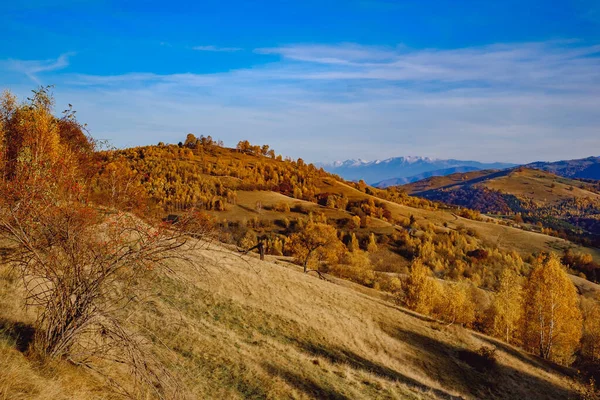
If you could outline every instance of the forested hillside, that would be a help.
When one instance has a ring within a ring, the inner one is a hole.
[[[575,240],[598,247],[600,231],[600,185],[599,181],[577,180],[565,178],[547,172],[521,167],[516,169],[504,171],[481,171],[464,174],[456,174],[445,177],[433,178],[402,187],[410,194],[432,200],[469,208],[488,214],[500,216],[514,220],[530,229]]]

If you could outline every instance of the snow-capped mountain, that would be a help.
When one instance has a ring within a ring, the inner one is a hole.
[[[356,181],[362,179],[367,183],[372,184],[386,180],[414,177],[430,172],[436,171],[455,171],[459,167],[469,167],[470,170],[491,169],[502,169],[514,166],[514,164],[502,163],[483,163],[475,161],[467,161],[450,159],[446,160],[415,156],[407,156],[403,157],[396,157],[383,160],[368,161],[360,159],[355,159],[317,164],[322,167],[327,171],[339,175],[344,179]]]

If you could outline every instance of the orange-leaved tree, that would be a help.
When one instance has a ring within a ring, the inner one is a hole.
[[[441,293],[441,289],[438,282],[432,277],[431,271],[428,267],[424,265],[421,259],[416,259],[411,266],[410,274],[404,282],[403,286],[404,298],[404,302],[407,307],[420,313],[430,315],[435,307]]]
[[[181,249],[190,247],[189,230],[199,231],[204,225],[199,218],[182,218],[177,225],[151,225],[133,215],[90,202],[88,180],[94,165],[93,142],[83,142],[85,136],[72,114],[59,119],[52,114],[53,100],[48,88],[40,88],[28,102],[19,104],[11,94],[5,94],[0,104],[0,136],[3,152],[0,167],[0,237],[8,252],[8,260],[19,272],[25,287],[26,305],[33,308],[37,315],[35,334],[30,351],[42,358],[63,358],[77,364],[91,367],[100,360],[111,360],[130,367],[132,375],[161,398],[170,397],[169,391],[175,386],[156,381],[166,371],[143,351],[139,341],[126,328],[120,316],[130,303],[140,298],[143,279],[170,272],[169,258],[186,258]],[[131,397],[140,397],[129,391]]]

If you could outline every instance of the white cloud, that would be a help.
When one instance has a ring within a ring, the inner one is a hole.
[[[27,76],[35,82],[39,84],[40,82],[37,76],[40,73],[60,70],[69,66],[69,57],[73,56],[76,53],[70,52],[60,55],[57,59],[37,60],[18,60],[10,59],[0,62],[0,66],[3,65],[5,69],[21,73]]]
[[[596,110],[600,100],[600,46],[572,41],[555,41],[539,43],[503,44],[457,49],[436,49],[416,50],[403,47],[375,47],[352,44],[330,45],[298,45],[256,50],[258,54],[281,55],[281,60],[249,68],[209,74],[133,72],[112,77],[69,73],[60,70],[58,59],[30,66],[29,73],[46,73],[57,85],[57,100],[74,104],[82,121],[89,123],[92,133],[98,137],[111,139],[118,146],[128,146],[161,141],[176,143],[188,132],[221,138],[230,146],[245,138],[257,143],[267,143],[284,154],[313,161],[353,158],[375,159],[410,154],[435,157],[517,162],[584,157],[600,150],[600,113]]]
[[[193,47],[193,50],[201,51],[216,52],[235,52],[243,50],[241,49],[243,48],[233,47],[220,47],[212,45],[205,45],[203,46],[197,46]]]

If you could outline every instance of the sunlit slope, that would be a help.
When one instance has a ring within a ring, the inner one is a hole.
[[[429,210],[407,206],[383,200],[395,218],[409,218],[412,214],[416,219],[417,225],[423,227],[430,223],[434,225],[438,230],[459,229],[463,228],[473,230],[479,239],[490,244],[495,244],[502,249],[509,251],[514,250],[525,256],[535,252],[546,251],[563,252],[567,247],[592,254],[595,260],[600,261],[600,253],[598,249],[579,246],[569,241],[540,233],[528,231],[500,224],[493,218],[486,217],[484,221],[479,221],[463,218],[448,210]],[[335,186],[337,190],[352,199],[357,199],[370,196],[340,182],[336,182]]]
[[[171,146],[151,146],[143,148],[127,149],[116,153],[139,177],[149,173],[150,179],[142,185],[155,201],[165,201],[167,205],[177,205],[179,200],[162,198],[172,190],[181,195],[180,200],[189,206],[195,201],[186,202],[186,198],[195,198],[199,204],[206,204],[216,198],[222,199],[222,207],[208,207],[208,211],[220,222],[236,222],[242,227],[250,225],[259,234],[281,234],[286,230],[281,228],[287,221],[306,219],[311,211],[315,216],[323,214],[329,223],[344,231],[346,222],[354,216],[350,211],[353,207],[339,208],[325,207],[327,196],[343,196],[356,207],[370,198],[378,204],[385,203],[392,216],[385,221],[371,216],[367,223],[361,222],[360,235],[389,235],[395,231],[405,229],[411,215],[415,217],[417,228],[423,228],[432,223],[438,232],[451,229],[470,230],[483,242],[508,250],[517,250],[523,257],[541,251],[559,251],[572,246],[570,242],[542,234],[538,228],[527,231],[496,224],[495,219],[485,217],[483,222],[464,219],[456,215],[457,210],[443,207],[435,211],[428,203],[415,208],[420,200],[409,198],[399,199],[400,204],[384,200],[367,193],[385,197],[390,193],[370,188],[357,189],[358,185],[346,182],[335,176],[307,166],[303,163],[256,155],[216,146],[203,147],[193,150]],[[565,196],[598,197],[584,183],[558,177],[542,171],[522,168],[509,171],[481,171],[434,178],[429,182],[438,182],[434,186],[461,187],[468,184],[501,186],[524,193],[528,190],[537,193],[535,201],[546,202],[563,201]],[[584,249],[600,261],[598,251]],[[235,191],[234,200],[223,193]],[[276,207],[285,203],[290,210]],[[277,179],[270,180],[275,174]]]
[[[355,290],[352,285],[340,286],[302,273],[294,266],[259,261],[253,257],[240,258],[238,254],[218,246],[195,253],[196,263],[204,268],[199,273],[182,264],[174,265],[181,280],[164,279],[154,283],[154,289],[159,295],[132,314],[130,327],[148,338],[154,350],[186,388],[189,398],[316,398],[320,399],[429,398],[507,399],[522,398],[566,398],[573,395],[572,370],[559,368],[497,341],[455,326],[447,326],[402,309],[394,304]],[[39,370],[21,354],[12,338],[5,333],[0,336],[0,359],[4,363],[0,378],[0,398],[75,399],[110,398],[86,370],[66,366]],[[27,317],[17,303],[14,294],[19,282],[9,281],[3,273],[1,280],[0,317],[5,325],[28,321]],[[496,348],[497,364],[487,363],[476,353],[483,346]]]
[[[533,201],[537,206],[552,205],[568,199],[581,198],[599,199],[600,195],[589,190],[589,185],[583,182],[558,176],[544,171],[525,168],[519,168],[503,171],[480,171],[455,174],[443,177],[430,178],[403,186],[409,194],[428,197],[436,191],[442,190],[449,191],[470,186],[483,187],[516,196],[521,199],[527,199]]]

